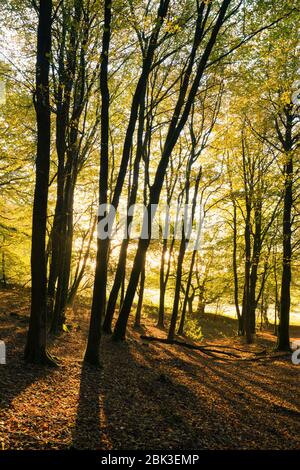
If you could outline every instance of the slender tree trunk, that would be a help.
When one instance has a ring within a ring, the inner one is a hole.
[[[275,291],[275,297],[274,316],[274,333],[277,337],[278,333],[278,321],[277,323],[278,318],[278,314],[280,310],[280,305],[278,291],[278,285],[277,270],[277,266],[276,257],[275,259],[274,267],[274,271]]]
[[[249,300],[250,308],[251,335],[255,335],[256,331],[256,290],[258,275],[258,268],[260,260],[262,238],[261,229],[261,202],[258,198],[258,201],[256,201],[254,213],[255,217],[255,229],[253,247],[253,251],[251,263],[250,284],[249,288],[250,302]]]
[[[64,214],[65,200],[65,184],[70,168],[65,169],[65,160],[67,149],[69,118],[72,92],[74,85],[74,80],[76,69],[76,63],[78,31],[78,25],[80,21],[82,9],[81,0],[74,2],[75,14],[71,26],[69,46],[66,46],[66,40],[67,30],[69,26],[71,9],[62,7],[62,26],[60,46],[58,61],[58,83],[57,90],[55,95],[57,108],[56,117],[56,150],[58,159],[57,182],[57,193],[55,210],[51,238],[51,253],[50,268],[48,286],[48,312],[53,324],[53,311],[55,300],[55,291],[61,266],[63,262],[62,254],[65,242],[66,218]]]
[[[86,49],[88,34],[88,18],[84,17],[83,23],[81,22],[83,13],[82,4],[82,0],[76,0],[74,3],[74,18],[71,24],[70,42],[70,46],[67,52],[69,67],[67,74],[67,82],[68,92],[63,102],[63,115],[68,117],[63,119],[62,126],[67,144],[65,142],[66,163],[64,167],[63,196],[63,205],[61,221],[61,232],[59,253],[60,257],[59,262],[59,269],[54,311],[51,328],[52,333],[56,333],[62,329],[65,322],[69,285],[71,272],[71,268],[73,237],[73,216],[74,194],[79,168],[80,145],[78,137],[79,135],[79,123],[84,107],[86,92]],[[71,107],[71,90],[74,88],[72,103]],[[79,58],[77,58],[77,51],[79,48]],[[82,27],[82,31],[78,29],[80,24]],[[75,72],[77,78],[75,81]],[[64,72],[62,78],[64,80]]]
[[[178,259],[177,263],[176,278],[175,290],[171,320],[168,335],[169,341],[174,339],[178,314],[180,295],[180,291],[182,275],[182,269],[185,252],[186,244],[186,240],[183,232],[181,243],[180,243]]]
[[[234,298],[235,306],[238,322],[238,335],[242,336],[244,334],[244,330],[243,319],[240,311],[239,300],[239,284],[238,280],[237,257],[237,210],[235,201],[233,199],[233,248],[232,261],[233,265],[234,283]]]
[[[111,32],[112,4],[112,0],[105,0],[104,11],[104,26],[102,48],[101,58],[100,87],[102,101],[101,108],[101,141],[100,164],[99,191],[99,204],[106,206],[108,201],[108,181],[109,137],[109,105],[108,70],[108,61]],[[88,341],[85,356],[85,361],[94,365],[99,365],[99,359],[102,323],[102,319],[105,311],[106,301],[107,271],[107,262],[109,246],[109,235],[107,232],[107,238],[101,239],[98,233],[97,242],[97,251],[95,276]],[[101,217],[99,217],[97,222],[101,222]]]
[[[51,125],[49,90],[49,61],[51,54],[51,30],[52,0],[47,0],[40,1],[37,40],[36,85],[37,144],[36,175],[33,208],[32,231],[31,264],[31,310],[29,328],[24,356],[26,361],[41,364],[55,364],[47,353],[46,346],[47,291],[46,246],[46,231],[49,177],[50,165]]]
[[[62,234],[59,271],[56,296],[51,328],[51,333],[56,334],[63,329],[63,326],[66,320],[66,312],[68,297],[68,293],[71,270],[72,247],[73,241],[73,215],[74,193],[76,180],[75,180],[70,167],[70,171],[65,186],[65,197],[63,213],[63,227]],[[76,169],[74,171],[76,174]]]
[[[251,327],[250,304],[250,279],[251,259],[251,255],[250,222],[250,213],[248,208],[248,214],[246,218],[245,233],[245,260],[244,295],[243,312],[242,314],[244,322],[244,328],[246,336],[246,340],[249,345],[253,342],[252,335]]]
[[[192,203],[192,208],[191,219],[189,222],[188,227],[185,227],[185,219],[182,234],[182,239],[180,245],[179,255],[178,260],[176,277],[175,294],[168,338],[172,341],[174,338],[179,308],[180,292],[180,288],[182,281],[182,268],[184,260],[186,250],[190,239],[191,232],[191,228],[193,224],[194,220],[196,204],[198,192],[202,171],[200,170],[198,175],[196,181]],[[192,149],[191,159],[188,165],[188,170],[186,176],[187,179],[185,191],[186,191],[186,196],[185,203],[187,208],[189,202],[190,180],[190,174],[195,155],[195,150],[194,145]],[[184,325],[185,317],[185,310],[184,313],[181,317],[181,321],[179,327],[179,334],[182,334]],[[184,300],[183,303],[184,306]]]
[[[175,243],[175,233],[174,233],[169,249],[169,254],[167,263],[166,272],[162,278],[162,264],[160,270],[160,287],[159,310],[159,320],[158,327],[164,328],[165,300],[166,291],[170,274],[171,266],[171,258],[173,254]],[[165,266],[165,257],[163,254],[167,252],[168,242],[164,237],[163,244],[163,250],[162,254],[164,256],[163,269]],[[177,226],[179,214],[177,212],[175,226]],[[170,204],[171,198],[172,197],[168,197],[167,203]],[[179,195],[177,201],[179,204],[181,196]]]
[[[163,244],[161,256],[160,271],[160,288],[159,303],[158,320],[157,327],[162,328],[164,328],[164,322],[165,300],[166,287],[165,276],[165,258],[167,251],[167,240],[165,237],[163,240]]]
[[[251,269],[249,283],[249,298],[250,314],[251,334],[255,336],[256,330],[256,289],[258,274],[257,276],[258,266],[258,261],[256,261],[252,260],[251,265]]]
[[[59,101],[58,105],[56,123],[56,147],[58,158],[57,187],[57,192],[56,201],[53,224],[51,235],[51,253],[48,286],[48,313],[50,319],[53,314],[55,291],[61,260],[61,249],[62,241],[63,219],[64,191],[64,164],[66,148],[67,115],[66,102],[63,106]]]
[[[95,218],[91,228],[91,231],[86,250],[81,267],[78,265],[72,285],[69,292],[68,297],[67,304],[71,307],[72,307],[79,287],[84,275],[87,263],[90,253],[90,249],[94,234],[94,232],[96,225],[96,221],[97,219]]]
[[[193,313],[193,306],[194,294],[192,295],[188,298],[188,312],[190,317],[192,317]]]
[[[285,170],[284,208],[283,211],[283,223],[282,227],[283,233],[283,253],[282,276],[281,286],[280,309],[278,340],[277,349],[280,350],[290,350],[289,324],[290,310],[290,296],[291,274],[291,258],[292,254],[291,237],[292,232],[291,228],[292,224],[291,218],[292,214],[293,197],[292,193],[293,171],[293,166],[292,153],[286,155],[288,159]]]
[[[127,288],[124,300],[122,306],[114,331],[113,335],[113,339],[117,341],[125,339],[126,329],[127,324],[129,316],[136,290],[139,280],[140,274],[142,270],[144,264],[146,252],[149,245],[149,239],[139,239],[139,249],[137,251],[134,261],[134,268],[132,271],[130,279]],[[123,314],[126,312],[126,315]]]
[[[251,171],[249,177],[249,164],[247,159],[244,131],[243,128],[241,137],[242,147],[243,171],[244,182],[245,200],[246,211],[245,220],[244,238],[245,242],[245,263],[244,282],[243,305],[242,318],[243,316],[244,327],[247,343],[250,344],[253,342],[251,326],[251,308],[250,287],[251,265],[251,216],[253,200],[253,172]]]
[[[193,310],[193,302],[195,294],[194,289],[192,295],[190,295],[190,289],[192,285],[192,280],[193,272],[197,254],[197,251],[199,248],[201,232],[201,222],[198,229],[196,240],[192,255],[189,271],[186,288],[183,304],[182,310],[182,314],[178,332],[179,335],[183,335],[184,331],[184,327],[186,315],[186,311],[187,305],[189,310],[189,315],[192,316]],[[200,181],[202,170],[197,177],[193,203],[194,207],[192,215],[192,219],[194,220],[194,216],[196,200],[198,192]],[[204,288],[203,291],[204,294]]]
[[[52,319],[54,305],[55,293],[56,285],[58,276],[60,261],[60,251],[59,251],[61,243],[60,237],[61,235],[61,228],[62,206],[62,202],[60,194],[61,190],[58,190],[52,230],[51,233],[51,251],[50,264],[48,286],[48,319]],[[58,177],[57,186],[63,190],[63,184],[60,183],[60,179]]]
[[[144,293],[145,283],[145,266],[144,266],[141,273],[140,286],[139,296],[138,301],[137,309],[136,313],[134,326],[135,328],[139,328],[141,325],[141,317],[143,302]]]
[[[197,250],[193,250],[190,266],[189,271],[188,277],[185,294],[183,304],[182,313],[179,327],[178,332],[179,335],[183,335],[184,331],[184,327],[186,315],[186,311],[188,305],[189,307],[189,314],[192,309],[192,307],[190,310],[190,306],[189,299],[190,301],[190,296],[189,294],[192,281],[192,278],[195,261],[197,252]]]
[[[123,303],[125,295],[125,271],[124,274],[121,285],[121,289],[119,302],[120,308]]]

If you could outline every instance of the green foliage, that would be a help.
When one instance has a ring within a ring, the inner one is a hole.
[[[276,215],[264,239],[258,270],[258,290],[262,284],[264,269],[268,265],[267,290],[271,292],[270,299],[274,303],[275,273],[280,277],[281,236],[280,232],[283,179],[282,168],[285,156],[275,149],[274,117],[283,114],[290,104],[295,80],[299,79],[298,63],[299,59],[297,1],[247,0],[229,19],[217,42],[194,103],[194,131],[197,136],[209,135],[190,176],[190,200],[200,168],[202,172],[198,201],[206,205],[204,228],[192,278],[193,306],[194,310],[201,295],[204,303],[233,303],[232,242],[233,199],[237,206],[237,264],[240,302],[242,297],[245,255],[244,236],[246,201],[245,178],[242,154],[242,132],[247,146],[247,179],[252,171],[253,178],[251,215],[252,243],[255,224],[255,205],[262,203],[262,227],[266,229],[275,209]],[[36,139],[35,114],[32,98],[34,83],[36,14],[31,1],[22,2],[1,0],[1,30],[7,38],[14,38],[0,48],[5,63],[1,63],[0,76],[6,83],[6,102],[0,109],[0,250],[5,254],[7,282],[30,282],[30,240]],[[95,236],[89,244],[92,227],[91,221],[96,211],[98,186],[100,101],[98,85],[102,28],[102,1],[83,1],[84,12],[92,19],[87,42],[73,51],[68,48],[73,30],[80,45],[83,35],[83,20],[74,20],[74,1],[63,2],[53,23],[53,48],[51,58],[51,82],[50,87],[52,115],[51,178],[49,190],[48,223],[48,255],[51,250],[50,238],[56,202],[58,160],[56,146],[56,119],[60,96],[65,99],[71,94],[71,113],[75,102],[74,89],[68,91],[68,77],[77,80],[81,70],[78,66],[73,77],[70,72],[73,54],[78,62],[81,50],[87,83],[84,89],[86,106],[79,120],[72,115],[69,132],[78,125],[79,135],[76,143],[82,150],[75,192],[74,211],[74,233],[71,276],[72,283],[84,261],[85,252],[89,249],[88,259],[79,291],[90,296],[93,283],[96,248]],[[121,162],[124,140],[130,114],[132,98],[141,69],[145,45],[153,29],[158,2],[145,3],[139,0],[115,0],[113,4],[112,41],[109,58],[110,123],[109,198],[111,198]],[[161,31],[160,46],[155,53],[155,58],[147,89],[147,125],[151,126],[151,138],[149,142],[149,174],[146,174],[145,157],[140,169],[137,202],[142,204],[149,194],[182,80],[179,75],[189,56],[196,17],[196,1],[186,0],[182,2],[171,2],[169,13]],[[175,146],[161,196],[162,202],[168,199],[168,185],[175,184],[171,203],[175,204],[186,183],[187,162],[191,151],[190,118]],[[159,274],[162,243],[153,240],[147,253],[145,302],[157,307],[159,299]],[[167,288],[166,308],[172,308],[179,244],[175,242],[172,253],[169,239],[170,275]],[[135,134],[121,202],[126,205],[131,183],[137,138]],[[120,241],[112,242],[109,267],[109,288],[112,284],[117,264]],[[201,329],[195,320],[187,319],[187,334],[195,339],[201,338]],[[131,241],[127,254],[126,283],[134,259],[136,242]],[[183,282],[187,279],[193,252],[187,251],[183,268]],[[197,61],[206,46],[210,30],[205,34],[197,55]],[[295,218],[299,212],[298,181],[296,177]],[[254,31],[274,22],[272,27],[264,30],[249,40]],[[215,15],[221,2],[207,2]],[[300,295],[296,284],[293,290],[294,305]],[[299,246],[299,235],[296,229],[293,234],[295,245]],[[298,264],[298,251],[295,249],[294,262]],[[64,40],[65,50],[62,59],[61,48]],[[233,1],[231,8],[235,8],[240,2]],[[64,71],[59,80],[59,66]],[[270,141],[262,143],[261,135]],[[215,116],[217,102],[220,108]],[[66,29],[61,29],[64,20]]]
[[[186,324],[185,333],[187,337],[193,340],[197,341],[201,341],[203,337],[201,326],[201,320],[195,319],[189,319]]]

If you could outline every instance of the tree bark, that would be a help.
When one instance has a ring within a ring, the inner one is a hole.
[[[165,258],[167,251],[167,240],[165,237],[163,240],[163,244],[161,256],[160,271],[160,290],[159,301],[158,320],[157,327],[162,328],[164,328],[164,322],[165,300],[166,289],[165,274]]]
[[[293,165],[292,154],[287,155],[288,161],[286,165],[285,172],[284,206],[283,215],[283,222],[282,226],[283,240],[282,244],[283,248],[282,275],[280,305],[280,312],[277,350],[287,351],[290,350],[289,325],[290,309],[290,296],[291,274],[291,258],[292,254],[291,237],[292,232],[291,227],[292,223],[291,220],[291,216],[293,201],[292,191],[293,169]]]
[[[280,300],[280,311],[277,350],[290,351],[290,345],[289,327],[290,319],[290,313],[291,293],[290,295],[292,273],[291,270],[292,246],[292,219],[293,197],[293,139],[292,135],[293,123],[292,105],[288,105],[285,109],[285,135],[283,140],[282,135],[277,128],[278,133],[283,145],[285,161],[284,168],[284,200],[282,230],[283,239],[282,244],[283,251],[282,268],[281,293]]]
[[[130,235],[127,231],[121,245],[117,268],[112,288],[110,294],[107,306],[107,309],[103,325],[103,331],[108,334],[112,334],[112,323],[116,305],[120,289],[121,288],[123,279],[125,279],[127,250],[129,243]],[[136,203],[138,187],[140,164],[144,150],[146,147],[147,139],[150,131],[149,129],[143,143],[144,119],[146,90],[144,88],[143,93],[143,97],[141,97],[141,102],[139,114],[139,123],[137,135],[137,145],[136,154],[134,162],[132,185],[130,191],[128,202],[128,209]],[[129,227],[133,220],[133,214],[127,216],[126,225],[126,231],[128,226]]]
[[[108,199],[108,179],[109,139],[109,102],[110,98],[108,84],[108,62],[111,33],[112,5],[112,0],[105,0],[104,11],[104,26],[102,48],[101,58],[100,87],[102,101],[101,108],[101,139],[100,162],[99,191],[99,205],[107,205]],[[84,359],[87,362],[94,365],[99,365],[100,359],[99,355],[101,337],[102,319],[105,311],[106,301],[107,269],[107,263],[109,243],[108,233],[106,239],[100,239],[98,233],[97,242],[97,250],[95,275],[89,332],[87,346]],[[97,222],[101,222],[101,217],[99,217]]]
[[[34,363],[54,365],[54,363],[47,353],[46,346],[47,291],[46,248],[46,231],[49,177],[50,165],[51,127],[49,88],[49,64],[51,52],[51,28],[52,0],[40,0],[37,40],[36,85],[36,98],[37,138],[36,176],[33,207],[31,261],[31,310],[29,328],[24,356],[26,361]]]
[[[233,208],[233,246],[232,261],[234,280],[234,300],[235,306],[238,322],[238,335],[241,336],[244,334],[244,330],[243,319],[240,311],[239,300],[239,284],[238,280],[237,259],[237,213],[236,202],[232,198]]]
[[[258,199],[256,202],[254,213],[255,219],[255,229],[253,245],[253,251],[251,263],[251,270],[249,282],[250,282],[249,291],[250,301],[249,299],[250,307],[250,312],[251,334],[255,335],[256,331],[256,308],[257,304],[256,297],[256,290],[258,275],[258,268],[260,260],[262,239],[262,235],[261,231],[262,227],[261,220],[261,201]]]
[[[50,318],[52,318],[55,299],[55,291],[61,265],[63,261],[62,256],[66,228],[65,201],[65,184],[67,173],[65,166],[67,147],[68,133],[72,91],[74,86],[74,80],[76,69],[77,38],[79,33],[77,25],[80,23],[81,13],[80,2],[76,2],[75,17],[71,25],[69,44],[67,44],[67,31],[70,19],[71,10],[68,8],[62,8],[62,24],[61,39],[58,60],[58,86],[55,94],[56,106],[56,149],[58,161],[57,178],[57,193],[53,224],[51,235],[51,253],[50,268],[48,286],[48,313]]]
[[[243,312],[242,315],[244,323],[244,328],[246,336],[246,340],[249,345],[253,342],[251,325],[250,306],[251,308],[250,299],[250,282],[251,260],[251,251],[250,218],[250,212],[248,207],[245,225],[245,231],[244,235],[245,239],[245,264],[244,287]]]

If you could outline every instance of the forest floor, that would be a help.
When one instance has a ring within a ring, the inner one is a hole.
[[[275,340],[271,332],[258,333],[256,346],[247,347],[235,334],[236,325],[234,320],[206,314],[203,323],[204,343],[222,346],[224,351],[235,351],[240,357],[225,356],[211,357],[202,352],[173,345],[142,341],[139,333],[131,329],[126,343],[116,344],[104,336],[102,347],[103,369],[97,369],[83,365],[82,360],[88,323],[88,309],[82,306],[75,309],[71,330],[52,342],[50,349],[63,363],[56,369],[27,365],[21,359],[28,325],[29,291],[14,289],[0,291],[0,339],[5,341],[7,346],[7,365],[0,365],[0,449],[123,449],[167,450],[176,449],[300,449],[300,410],[299,389],[300,367],[292,364],[290,357],[278,357],[273,354],[252,355],[266,346],[270,352]],[[153,320],[146,320],[145,334],[164,337],[165,333],[153,326]],[[292,335],[300,338],[300,327],[293,327]]]

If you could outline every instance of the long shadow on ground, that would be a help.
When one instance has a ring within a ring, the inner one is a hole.
[[[104,445],[103,432],[103,426],[101,414],[100,399],[101,401],[101,385],[103,381],[103,371],[100,369],[83,363],[81,372],[79,398],[75,428],[73,434],[73,442],[72,447],[76,449],[88,448],[93,449],[103,449]]]

